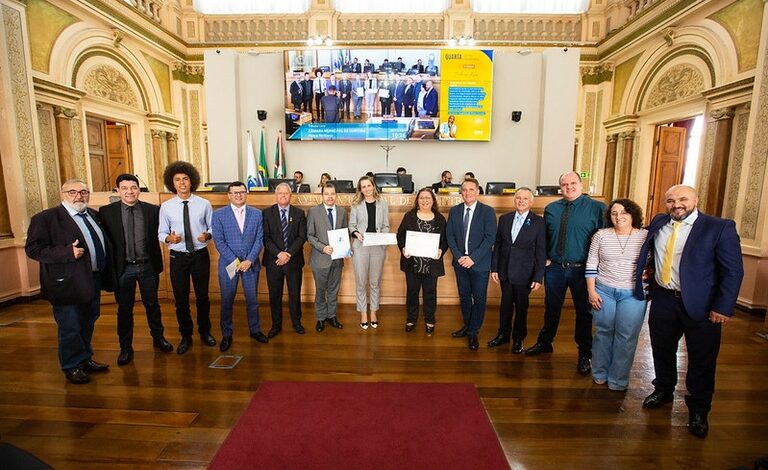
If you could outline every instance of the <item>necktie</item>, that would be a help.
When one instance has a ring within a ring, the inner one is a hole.
[[[286,213],[288,209],[281,209],[281,225],[282,233],[284,244],[284,249],[287,249],[288,245],[288,222]]]
[[[557,245],[556,252],[561,258],[561,261],[566,261],[564,257],[565,249],[566,238],[569,215],[570,210],[572,206],[572,202],[566,202],[565,208],[562,214],[559,228],[558,241]]]
[[[373,88],[373,80],[371,79],[369,79],[369,87],[367,88]]]
[[[136,236],[135,235],[134,207],[135,206],[128,206],[128,214],[127,221],[125,229],[126,241],[126,259],[130,261],[136,261],[135,240]]]
[[[465,255],[467,250],[466,244],[467,246],[467,236],[469,228],[470,217],[470,213],[471,209],[466,207],[466,211],[464,217],[463,216],[462,227],[463,240],[465,247]]]
[[[327,209],[328,213],[328,219],[330,226],[332,230],[334,229],[334,225],[333,214],[332,212],[333,210],[334,209],[331,208]]]
[[[679,228],[682,223],[678,221],[673,221],[673,230],[666,244],[661,274],[661,281],[664,286],[669,285],[671,278],[671,271],[674,254],[674,250]]]
[[[77,213],[82,218],[85,225],[90,234],[94,246],[97,269],[100,271],[106,267],[106,260],[105,251],[100,238],[97,232],[93,226],[88,220],[86,213]]]
[[[244,217],[245,207],[242,207],[235,210],[236,217],[241,233],[245,232],[244,231]]]
[[[183,218],[184,238],[186,250],[190,253],[192,253],[195,251],[194,247],[194,243],[192,234],[189,209],[188,205],[189,201],[183,201]]]

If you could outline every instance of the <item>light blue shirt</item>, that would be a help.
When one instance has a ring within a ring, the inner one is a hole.
[[[183,200],[177,196],[161,204],[159,215],[158,238],[161,242],[165,243],[166,237],[173,231],[183,239],[178,243],[168,245],[170,249],[176,251],[187,252],[184,236],[183,211]],[[212,209],[211,204],[206,200],[193,194],[187,199],[189,208],[190,220],[190,225],[195,251],[204,248],[208,245],[208,241],[204,242],[200,242],[197,238],[200,234],[211,231]]]
[[[513,243],[514,243],[519,232],[524,222],[528,215],[529,211],[524,212],[526,213],[521,214],[516,212],[511,231],[511,236]]]
[[[94,242],[88,229],[82,217],[77,214],[81,214],[68,204],[62,204],[75,222],[82,233],[87,246],[88,251],[92,266],[92,271],[98,271],[97,261],[95,253],[96,253]],[[98,235],[102,246],[106,255],[106,246],[104,240],[104,236],[99,226],[86,210],[84,213]]]

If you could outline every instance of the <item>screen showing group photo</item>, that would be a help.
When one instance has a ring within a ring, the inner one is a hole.
[[[492,50],[454,49],[315,49],[285,52],[285,126],[288,139],[298,141],[361,141],[365,140],[390,141],[489,141],[492,97],[493,55]]]

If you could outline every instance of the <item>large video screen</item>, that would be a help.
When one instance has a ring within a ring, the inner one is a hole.
[[[285,79],[285,126],[288,139],[296,141],[486,141],[490,141],[493,64],[493,52],[489,50],[459,49],[314,49],[308,50],[286,51],[284,57]]]

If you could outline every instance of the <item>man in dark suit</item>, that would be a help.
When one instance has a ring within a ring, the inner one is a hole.
[[[341,101],[337,93],[336,87],[334,85],[330,85],[327,90],[327,94],[321,99],[321,103],[324,113],[324,122],[329,123],[337,123],[340,121],[341,107]]]
[[[499,312],[499,328],[497,336],[488,343],[489,347],[496,347],[510,342],[510,333],[513,339],[512,353],[519,354],[523,352],[523,341],[527,335],[527,317],[529,292],[538,290],[542,285],[546,260],[546,235],[544,219],[531,211],[533,193],[528,187],[522,187],[516,190],[514,198],[516,210],[500,217],[491,262],[491,279],[501,286],[502,294]],[[514,313],[514,328],[512,319]]]
[[[431,185],[433,192],[438,193],[440,188],[445,188],[449,184],[451,184],[452,178],[452,173],[448,170],[444,170],[441,175],[441,181],[435,183]]]
[[[397,117],[401,117],[403,110],[403,103],[406,84],[401,81],[401,77],[398,75],[394,75],[394,101],[395,113]]]
[[[339,92],[342,105],[342,108],[340,113],[340,117],[350,119],[350,107],[352,95],[352,82],[348,78],[346,73],[343,73],[341,81],[339,83]]]
[[[351,72],[359,74],[360,73],[362,73],[362,66],[359,62],[357,57],[355,57],[351,65]]]
[[[257,290],[260,267],[258,256],[263,244],[263,232],[262,215],[260,210],[246,205],[247,193],[246,185],[239,181],[228,184],[227,193],[230,204],[215,211],[212,217],[212,232],[216,249],[219,253],[218,276],[221,293],[221,306],[220,325],[222,333],[222,340],[220,344],[220,351],[225,353],[232,345],[233,324],[232,319],[234,302],[237,291],[238,280],[242,281],[246,304],[246,312],[250,336],[263,344],[269,341],[262,332],[260,326]],[[234,276],[230,277],[226,267],[236,262]]]
[[[304,72],[304,80],[301,81],[303,95],[302,96],[302,111],[312,113],[313,89],[313,80],[311,80],[309,72]]]
[[[301,323],[301,299],[302,269],[304,265],[303,246],[307,238],[306,218],[303,210],[290,204],[291,190],[288,184],[282,183],[275,188],[276,203],[263,211],[264,231],[264,251],[262,263],[266,270],[272,320],[272,326],[268,333],[268,339],[277,336],[282,330],[282,301],[284,280],[288,285],[289,310],[294,330],[299,334],[304,334],[305,330]]]
[[[295,80],[290,84],[289,90],[291,102],[293,106],[294,111],[300,111],[302,104],[304,100],[304,92],[303,87],[301,83],[301,77],[299,74],[295,74]]]
[[[336,189],[331,181],[322,188],[322,203],[309,209],[307,220],[307,238],[312,248],[310,255],[310,263],[316,287],[315,299],[316,327],[316,332],[323,332],[326,323],[339,330],[343,327],[337,318],[337,301],[343,267],[344,257],[349,257],[350,253],[343,254],[339,257],[334,257],[334,250],[330,243],[328,231],[336,229],[344,229],[348,227],[348,217],[345,209],[336,205]]]
[[[416,89],[414,85],[412,77],[407,77],[405,83],[405,87],[403,91],[403,95],[402,102],[405,117],[413,117],[413,107],[415,103],[416,95],[415,96]]]
[[[392,64],[393,70],[393,72],[398,73],[405,73],[406,66],[403,61],[402,57],[398,57],[396,63]]]
[[[656,377],[653,381],[654,390],[643,402],[644,408],[656,408],[673,401],[677,378],[677,355],[680,338],[685,335],[688,357],[685,402],[689,411],[689,432],[698,437],[705,437],[708,432],[708,416],[714,391],[716,362],[719,351],[722,325],[732,317],[744,273],[740,242],[733,220],[723,219],[698,212],[698,195],[693,187],[677,185],[670,188],[665,195],[667,214],[658,214],[649,225],[647,238],[639,257],[635,291],[642,294],[642,274],[647,265],[653,268],[650,293],[649,329]]]
[[[75,385],[90,382],[89,373],[106,371],[109,366],[94,361],[91,343],[95,323],[100,314],[100,290],[113,290],[108,260],[111,254],[111,248],[97,212],[87,207],[90,193],[86,184],[79,180],[68,180],[61,187],[61,205],[43,211],[33,216],[30,222],[25,249],[27,256],[39,263],[41,297],[51,302],[54,317],[58,327],[58,355],[61,367],[67,379]]]
[[[134,351],[132,345],[134,325],[133,309],[135,302],[136,283],[138,283],[154,347],[163,352],[173,352],[173,346],[165,339],[160,306],[158,300],[159,275],[163,270],[163,260],[157,235],[159,215],[159,206],[138,200],[140,193],[138,177],[131,174],[121,174],[116,179],[116,185],[120,200],[101,207],[99,211],[108,237],[114,249],[113,264],[115,287],[115,299],[118,304],[117,317],[117,330],[120,347],[120,351],[117,362],[120,367],[133,361]]]
[[[479,346],[478,333],[482,325],[485,313],[488,281],[491,267],[492,249],[496,233],[496,218],[494,208],[477,201],[479,184],[476,180],[468,179],[463,182],[461,192],[463,202],[451,208],[447,222],[446,237],[453,256],[453,266],[455,270],[464,326],[452,333],[453,338],[468,336],[468,345],[471,350],[477,350]]]
[[[426,80],[425,85],[426,91],[423,100],[424,115],[429,117],[433,117],[437,116],[438,110],[438,94],[436,89],[434,89],[433,84],[431,80]]]
[[[423,73],[424,73],[424,67],[422,61],[422,59],[417,59],[417,63],[410,68],[420,74]]]

